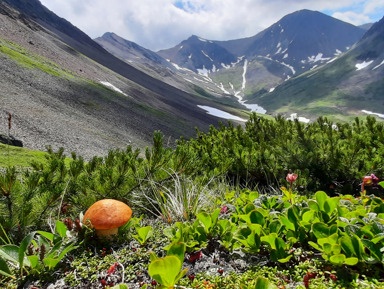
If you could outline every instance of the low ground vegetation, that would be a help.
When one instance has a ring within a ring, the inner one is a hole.
[[[380,176],[383,176],[384,135],[383,124],[370,117],[347,124],[333,124],[325,118],[319,118],[315,123],[306,124],[277,117],[274,121],[260,118],[254,113],[244,128],[229,125],[211,129],[207,134],[198,131],[195,139],[188,140],[180,139],[176,147],[168,148],[163,145],[163,135],[159,132],[154,133],[153,146],[141,151],[128,146],[125,150],[111,150],[106,157],[95,157],[87,161],[73,153],[68,157],[62,149],[55,151],[48,147],[43,161],[32,161],[28,167],[13,166],[11,162],[0,172],[0,261],[1,287],[8,288],[168,288],[319,288],[384,288],[383,252],[384,242],[384,204]],[[83,213],[95,202],[105,198],[117,199],[129,205],[133,211],[133,216],[127,224],[119,228],[119,234],[112,239],[105,240],[98,238],[92,229],[82,225]],[[6,157],[8,147],[2,148]],[[3,157],[4,162],[12,158]]]

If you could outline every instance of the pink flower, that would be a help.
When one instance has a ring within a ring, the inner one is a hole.
[[[220,214],[224,214],[227,213],[228,209],[228,207],[227,206],[223,206],[220,211]]]
[[[365,176],[363,179],[363,185],[370,186],[373,184],[377,184],[379,182],[379,178],[378,178],[373,174],[369,175],[371,176]]]
[[[286,179],[286,180],[292,184],[296,179],[297,179],[298,175],[293,173],[288,173]]]
[[[379,182],[379,178],[377,177],[373,174],[371,174],[372,181],[375,185],[376,184]]]

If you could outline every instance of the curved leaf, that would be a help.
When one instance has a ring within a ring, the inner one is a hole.
[[[1,247],[0,248],[0,257],[4,258],[6,260],[11,262],[15,264],[18,264],[19,248],[18,246],[14,245],[5,245]]]
[[[27,248],[32,241],[34,237],[36,232],[32,232],[26,236],[22,241],[19,247],[18,254],[18,259],[20,268],[22,274],[24,261],[25,255],[25,251],[26,253]]]
[[[267,279],[262,277],[258,277],[256,280],[256,283],[254,288],[261,289],[277,289],[277,287]]]
[[[328,237],[330,234],[329,227],[325,224],[321,222],[317,222],[312,225],[312,230],[317,239],[324,238]]]
[[[158,282],[162,285],[169,287],[173,287],[179,274],[182,265],[178,257],[174,256],[166,256],[166,257],[155,260],[150,263],[148,270],[149,275]]]
[[[319,209],[324,211],[324,206],[326,199],[327,201],[328,196],[325,192],[321,191],[318,191],[317,193],[316,191],[315,198],[319,207]]]
[[[337,265],[342,265],[346,259],[346,256],[343,254],[339,254],[331,256],[329,260],[334,264]]]
[[[65,224],[64,223],[60,221],[56,221],[56,228],[55,230],[60,236],[62,238],[66,237],[67,228]]]
[[[8,277],[15,279],[16,279],[15,276],[13,276],[10,270],[6,261],[1,258],[0,259],[0,274],[1,274]]]
[[[167,256],[174,256],[178,257],[181,263],[182,263],[184,262],[184,258],[186,249],[186,247],[185,243],[179,242],[177,243],[173,243],[169,249],[167,253]]]

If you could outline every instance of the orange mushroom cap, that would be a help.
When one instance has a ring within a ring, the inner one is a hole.
[[[88,226],[94,227],[97,230],[106,230],[119,227],[123,225],[128,222],[132,215],[132,211],[130,207],[123,202],[112,199],[105,199],[97,202],[92,205],[86,212],[83,219],[83,223]]]

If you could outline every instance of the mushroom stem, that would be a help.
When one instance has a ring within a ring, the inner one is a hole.
[[[110,238],[114,235],[117,235],[118,231],[118,230],[117,226],[116,228],[106,229],[97,229],[96,232],[97,236],[100,237]]]

